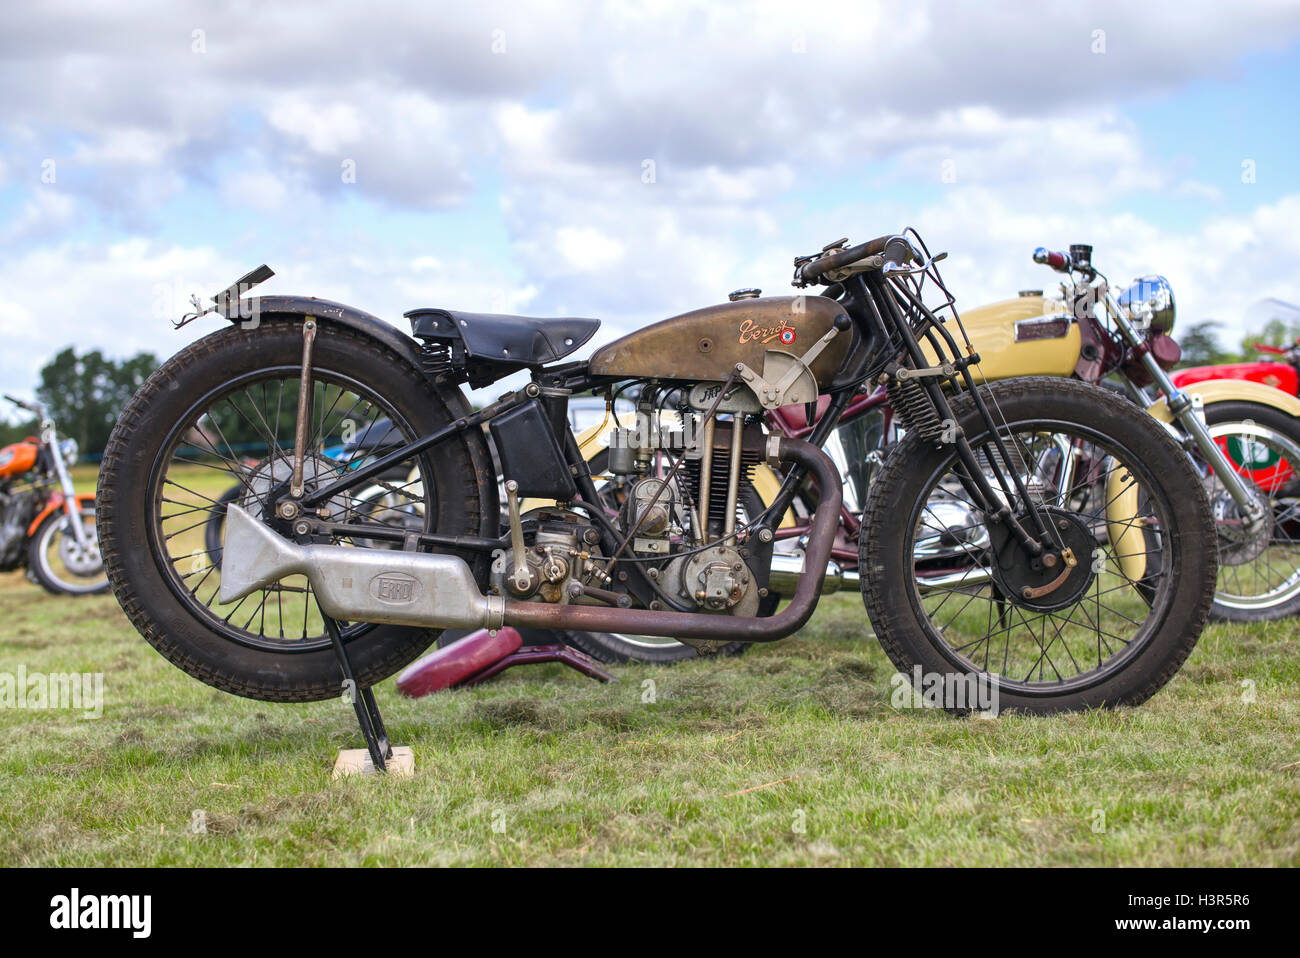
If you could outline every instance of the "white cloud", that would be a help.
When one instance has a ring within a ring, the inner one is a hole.
[[[302,141],[315,153],[332,155],[358,141],[363,133],[360,111],[352,104],[336,102],[314,103],[297,93],[280,97],[273,103],[267,114],[267,119],[273,128]]]
[[[272,212],[280,209],[284,205],[288,191],[283,181],[267,170],[245,170],[230,174],[223,181],[221,191],[223,197],[227,202],[265,212]]]
[[[561,227],[555,231],[555,247],[569,267],[580,272],[606,269],[619,261],[623,255],[623,245],[597,229],[589,227]]]
[[[1155,158],[1125,106],[1160,99],[1192,80],[1226,76],[1243,53],[1291,42],[1300,32],[1300,9],[1267,3],[1069,5],[764,2],[745,7],[629,1],[584,7],[484,3],[434,11],[415,5],[337,2],[244,9],[163,3],[135,15],[110,8],[16,6],[0,39],[0,101],[5,115],[3,167],[34,170],[47,154],[76,160],[56,192],[33,192],[0,229],[8,321],[24,330],[33,315],[52,328],[119,350],[174,346],[147,306],[142,314],[83,317],[85,302],[150,303],[154,284],[210,292],[265,257],[284,271],[274,288],[334,297],[392,318],[414,305],[598,315],[608,320],[600,339],[720,298],[738,285],[787,290],[791,256],[849,232],[856,239],[913,224],[952,257],[944,272],[967,307],[1052,279],[1027,258],[1034,245],[1094,241],[1099,263],[1123,276],[1155,269],[1171,275],[1183,315],[1231,318],[1244,297],[1300,298],[1291,281],[1297,209],[1277,198],[1251,213],[1228,213],[1223,188]],[[1177,198],[1201,225],[1173,228],[1116,210],[1133,197]],[[201,201],[255,212],[236,230],[206,232]],[[194,222],[192,246],[158,242],[150,236],[176,234],[175,199]],[[207,30],[207,54],[191,53],[189,36],[196,24]],[[1107,54],[1090,53],[1092,30],[1107,29]],[[399,223],[392,235],[364,220],[368,211]],[[89,236],[131,237],[108,250]],[[339,175],[344,161],[354,163],[355,184]]]

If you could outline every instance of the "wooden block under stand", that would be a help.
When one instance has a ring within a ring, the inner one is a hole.
[[[375,767],[368,750],[363,748],[340,750],[332,775],[334,779],[347,775],[360,774],[374,774],[378,771]],[[388,774],[403,776],[412,776],[414,771],[414,756],[411,747],[393,746],[392,755],[385,763]]]

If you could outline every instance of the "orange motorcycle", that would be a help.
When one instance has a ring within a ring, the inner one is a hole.
[[[41,434],[0,449],[0,572],[8,572],[25,566],[29,577],[54,594],[93,594],[108,591],[108,581],[100,554],[95,522],[94,495],[75,493],[69,471],[79,455],[76,441],[70,438],[59,441],[54,422],[39,404],[28,403],[7,395],[3,398],[38,417]]]

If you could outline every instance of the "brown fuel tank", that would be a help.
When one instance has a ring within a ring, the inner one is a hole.
[[[705,307],[658,322],[597,349],[588,363],[592,375],[698,381],[724,381],[738,362],[762,372],[766,350],[774,349],[802,357],[846,312],[838,302],[822,295],[751,298]],[[852,331],[840,332],[815,359],[811,367],[819,387],[827,386],[838,371],[852,342]]]

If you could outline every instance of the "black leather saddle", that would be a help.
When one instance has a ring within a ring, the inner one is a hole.
[[[472,313],[438,308],[421,308],[406,313],[414,336],[425,341],[449,345],[462,344],[466,360],[501,366],[531,367],[553,362],[574,352],[593,336],[600,324],[599,319],[577,318],[542,318],[497,314]]]

